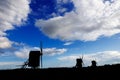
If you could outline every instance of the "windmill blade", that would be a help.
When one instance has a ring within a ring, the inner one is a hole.
[[[42,46],[42,40],[40,43],[40,57],[41,69],[42,67],[42,57],[43,53]]]
[[[40,43],[40,48],[41,56],[43,54],[42,45],[42,40]]]
[[[83,60],[84,58],[84,56],[83,53],[81,59]],[[83,63],[82,62],[83,66],[85,65],[83,61]]]
[[[84,57],[82,53],[82,59],[83,61],[83,57]]]

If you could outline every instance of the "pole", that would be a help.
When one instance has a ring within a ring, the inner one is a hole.
[[[41,57],[40,61],[41,65],[41,69],[43,67],[42,62],[42,57],[43,53],[42,48],[42,40],[40,43],[40,51],[41,49],[40,54],[40,59]]]

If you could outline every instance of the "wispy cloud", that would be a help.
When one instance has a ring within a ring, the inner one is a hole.
[[[89,54],[91,53],[87,54],[84,54],[83,59],[84,63],[86,66],[90,66],[91,65],[91,61],[94,60],[96,60],[99,66],[100,65],[111,64],[120,63],[120,52],[118,51],[105,51],[101,52],[93,53]],[[72,55],[60,57],[59,56],[58,60],[63,61],[71,61],[69,62],[73,61],[76,61],[76,59],[81,57],[83,56],[78,54],[76,55]]]
[[[38,50],[36,51],[40,50],[39,47],[30,47],[24,46],[23,48],[19,49],[19,50],[14,52],[15,55],[20,58],[28,58],[29,56],[29,52],[33,50],[33,51]],[[43,55],[47,55],[51,56],[58,55],[65,53],[67,50],[68,49],[62,48],[63,49],[58,49],[54,47],[55,48],[44,48],[43,51]]]
[[[12,43],[7,37],[0,37],[0,48],[2,48],[2,49],[11,47]]]
[[[29,56],[29,52],[33,49],[29,47],[24,47],[20,49],[19,50],[14,52],[15,56],[21,58],[28,58]]]
[[[57,4],[66,3],[70,2],[72,0],[57,0]]]
[[[1,70],[6,69],[12,69],[21,68],[21,64],[22,66],[23,62],[17,62],[13,61],[15,62],[0,62],[0,68]]]
[[[18,26],[22,25],[24,22],[25,21],[27,20],[27,17],[30,12],[30,10],[29,6],[30,0],[18,0],[20,1],[16,0],[1,0],[0,3],[0,48],[7,48],[11,47],[12,43],[13,42],[9,40],[6,36],[7,35],[6,32],[7,31],[15,28],[15,25]]]
[[[120,17],[119,13],[120,11],[119,6],[120,8],[120,1],[118,0],[114,0],[116,1],[112,2],[108,0],[91,0],[93,1],[85,0],[71,0],[73,3],[75,8],[74,11],[68,12],[63,16],[59,16],[51,18],[47,20],[40,19],[36,21],[36,26],[38,26],[42,32],[51,38],[57,38],[61,40],[75,40],[90,41],[94,41],[100,37],[101,36],[106,36],[106,37],[114,35],[118,33],[120,33]],[[64,0],[58,0],[58,1],[60,5],[60,1],[62,4]],[[64,1],[67,2],[67,0]]]
[[[47,54],[52,56],[58,54],[59,55],[64,53],[68,50],[64,48],[60,49],[54,48],[46,48],[44,49],[43,50],[44,54]]]
[[[73,44],[73,42],[67,42],[63,44],[67,46]]]

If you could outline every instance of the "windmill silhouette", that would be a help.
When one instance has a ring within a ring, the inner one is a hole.
[[[82,57],[76,59],[76,68],[82,68],[84,64],[83,59],[83,54]]]
[[[22,66],[22,68],[26,68],[27,66],[32,68],[35,69],[39,67],[39,64],[41,69],[43,67],[42,60],[43,53],[42,46],[42,42],[40,42],[40,51],[30,51],[28,60],[25,62],[24,63]]]

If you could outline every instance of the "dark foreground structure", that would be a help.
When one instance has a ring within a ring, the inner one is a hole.
[[[110,79],[115,80],[120,80],[120,64],[108,65],[102,66],[98,66],[95,64],[97,64],[95,60],[91,61],[92,65],[88,67],[83,67],[83,58],[80,58],[76,59],[76,65],[73,67],[69,67],[47,68],[42,68],[42,49],[41,47],[41,51],[30,51],[29,55],[29,59],[22,65],[22,68],[18,69],[1,70],[0,71],[0,80],[106,80]],[[41,67],[39,69],[39,63],[41,63]],[[29,67],[31,68],[26,68]]]
[[[0,80],[9,80],[7,79],[12,80],[70,80],[68,79],[73,80],[106,80],[110,79],[115,80],[119,80],[120,78],[120,64],[115,64],[113,65],[98,66],[94,67],[86,67],[78,68],[74,67],[70,68],[50,68],[34,69],[21,69],[5,70],[0,70]]]

